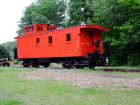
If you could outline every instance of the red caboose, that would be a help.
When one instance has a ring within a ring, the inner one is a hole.
[[[25,35],[16,37],[17,41],[17,58],[21,61],[23,61],[23,66],[26,67],[30,66],[37,67],[40,65],[45,66],[43,67],[48,67],[51,62],[62,63],[64,68],[71,68],[76,67],[74,68],[84,67],[86,66],[93,67],[97,65],[97,61],[102,64],[104,63],[103,57],[102,36],[101,37],[102,32],[104,32],[108,31],[108,29],[100,27],[101,26],[87,25],[78,26],[67,28],[66,28],[59,30],[54,26],[45,24],[36,24],[32,26],[25,26],[24,29],[24,34]]]

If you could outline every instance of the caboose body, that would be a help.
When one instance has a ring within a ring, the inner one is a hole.
[[[79,68],[88,66],[89,67],[93,67],[97,65],[98,64],[104,64],[105,60],[103,55],[102,36],[101,37],[102,32],[105,32],[109,30],[107,29],[99,26],[89,25],[85,25],[72,27],[68,28],[60,29],[59,30],[54,26],[46,24],[36,24],[32,26],[25,26],[24,29],[24,34],[25,35],[16,37],[17,41],[17,58],[21,61],[23,61],[22,65],[26,67],[30,66],[37,67],[40,65],[45,66],[43,67],[48,67],[51,62],[62,63],[63,67],[66,68]]]

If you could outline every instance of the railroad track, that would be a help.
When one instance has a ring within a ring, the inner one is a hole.
[[[120,68],[122,69],[116,68],[118,69],[114,68],[109,69],[111,68],[100,67],[96,67],[95,69],[96,71],[100,69],[102,69],[99,71],[112,72],[138,72],[139,74],[140,70],[140,69],[124,69]],[[54,67],[52,67],[46,68],[40,67],[37,69],[43,69],[41,68],[48,70],[48,69],[51,70],[49,69],[56,70],[67,70],[60,66],[56,67],[58,66]],[[11,65],[10,67],[4,67],[0,66],[0,68],[8,68],[6,69],[10,68],[8,69],[13,68],[25,68],[20,66]],[[28,68],[29,70],[30,68],[30,67]],[[67,69],[70,70],[72,69]],[[31,67],[31,68],[32,68],[33,67]]]
[[[105,69],[102,71],[109,72],[140,72],[140,69]]]

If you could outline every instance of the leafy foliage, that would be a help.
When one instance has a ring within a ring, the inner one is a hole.
[[[140,46],[139,48],[140,42],[140,30],[139,32],[140,26],[140,2],[137,1],[139,0],[134,0],[133,2],[129,0],[127,0],[127,3],[126,1],[122,3],[124,7],[128,8],[127,9],[127,13],[128,13],[127,17],[128,17],[126,21],[119,27],[117,27],[117,28],[120,33],[120,38],[119,38],[122,43],[122,46],[125,46],[125,50],[121,50],[124,52],[127,51],[127,55],[126,58],[129,65],[140,65]]]
[[[25,8],[27,9],[24,11],[24,15],[21,19],[19,24],[19,28],[17,32],[20,36],[21,35],[23,34],[23,26],[27,25],[31,25],[39,23],[46,23],[53,24],[59,27],[60,28],[64,26],[65,22],[65,18],[66,4],[65,0],[39,0],[35,3],[33,3],[29,6]]]
[[[10,55],[7,49],[4,47],[0,45],[0,59],[6,58],[11,59],[10,56]]]
[[[139,17],[140,19],[140,12],[139,14],[140,8],[140,4],[134,0],[135,1],[126,0],[128,1],[122,2],[117,2],[117,4],[119,8],[119,10],[115,9],[115,10],[110,9],[110,15],[116,15],[108,20],[112,20],[112,24],[109,22],[111,26],[107,25],[110,29],[110,35],[112,36],[108,37],[111,39],[109,39],[112,44],[112,48],[111,53],[112,51],[111,60],[112,64],[115,65],[140,65],[140,47],[139,49],[140,41],[140,34],[139,30],[140,26],[140,22]],[[116,2],[115,5],[113,6],[116,6]],[[115,18],[115,21],[113,21],[114,20]]]
[[[7,57],[11,60],[15,59],[14,58],[14,53],[13,55],[14,52],[13,51],[16,46],[16,42],[14,41],[10,41],[12,42],[8,42],[0,45],[1,46],[3,47],[1,48],[6,50],[7,53],[8,52],[7,54],[6,52],[6,56],[3,56],[3,53],[2,56],[1,58],[5,58],[6,57],[7,59]],[[4,51],[4,52],[5,52],[5,51]]]
[[[69,26],[79,25],[83,24],[87,24],[91,23],[92,18],[94,15],[94,11],[91,4],[92,3],[94,2],[91,0],[70,0],[69,7],[69,18],[70,16],[69,23],[68,22]]]

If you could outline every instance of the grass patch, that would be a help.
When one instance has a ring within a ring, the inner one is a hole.
[[[92,69],[87,68],[83,69],[79,69],[73,71],[75,72],[82,73],[90,73],[101,74],[106,75],[119,76],[124,76],[129,77],[132,78],[130,77],[134,78],[132,77],[136,78],[140,78],[140,72],[108,72],[102,71],[106,68],[95,68],[94,70]],[[130,70],[131,67],[126,68],[124,67],[124,70],[125,69]],[[111,69],[114,67],[109,67],[107,68]],[[116,69],[118,69],[120,68],[118,66],[117,68],[113,68]],[[133,67],[131,68],[135,69],[137,68],[133,68]],[[121,68],[120,69],[122,69],[123,67]]]
[[[0,105],[139,105],[140,93],[140,89],[135,89],[123,88],[119,89],[119,88],[114,89],[110,88],[85,88],[75,87],[69,84],[65,83],[60,83],[60,82],[49,79],[43,80],[32,80],[20,77],[19,75],[23,74],[27,74],[31,72],[37,70],[35,69],[21,69],[17,68],[15,69],[0,69]],[[96,71],[92,71],[90,72],[94,72]],[[78,72],[81,71],[80,69]]]
[[[0,105],[21,105],[21,102],[18,100],[9,98],[7,99],[0,100]]]
[[[120,66],[110,67],[110,66],[106,68],[113,69],[120,69],[133,70],[140,70],[140,66],[133,66],[135,67],[131,66]]]

